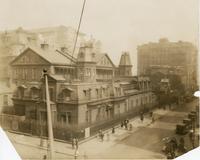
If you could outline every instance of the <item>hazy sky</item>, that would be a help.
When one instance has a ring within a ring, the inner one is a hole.
[[[103,51],[107,52],[113,60],[115,64],[118,64],[121,53],[121,51],[129,51],[131,55],[131,59],[135,69],[136,67],[136,49],[138,45],[152,41],[157,41],[161,37],[166,37],[172,41],[182,40],[189,41],[196,43],[198,34],[197,35],[198,27],[198,0],[87,0],[85,10],[81,27],[81,31],[90,35],[97,39],[101,40],[103,47]],[[0,0],[0,30],[13,29],[20,26],[26,29],[33,28],[62,25],[71,26],[77,28],[79,18],[83,1],[84,0]]]

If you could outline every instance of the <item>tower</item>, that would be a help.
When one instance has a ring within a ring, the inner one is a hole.
[[[95,82],[96,80],[96,54],[94,52],[93,48],[93,44],[90,42],[88,42],[84,44],[84,45],[80,47],[77,59],[77,76],[81,81],[88,82]]]
[[[120,62],[119,65],[119,75],[122,76],[132,76],[132,66],[129,53],[127,52],[123,52],[121,56]]]

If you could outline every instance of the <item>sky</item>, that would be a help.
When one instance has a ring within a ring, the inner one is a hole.
[[[198,35],[198,0],[87,0],[80,30],[89,35],[102,42],[102,50],[108,54],[114,62],[116,64],[118,64],[122,51],[128,51],[131,56],[131,60],[133,64],[133,71],[136,72],[137,63],[136,59],[137,51],[137,46],[149,42],[157,42],[161,38],[165,37],[172,41],[177,41],[179,40],[192,42],[197,45]],[[70,26],[77,28],[83,2],[83,0],[0,0],[0,30],[14,29],[20,26],[26,29],[63,25]]]

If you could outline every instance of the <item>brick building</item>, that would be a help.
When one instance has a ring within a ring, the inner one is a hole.
[[[192,44],[188,42],[181,42],[183,41],[175,42],[171,42],[164,38],[160,39],[158,43],[152,43],[152,42],[138,46],[137,50],[138,52],[138,75],[147,75],[158,72],[165,74],[163,75],[171,74],[175,74],[180,75],[183,83],[187,89],[190,89],[196,85],[197,63],[197,48]]]

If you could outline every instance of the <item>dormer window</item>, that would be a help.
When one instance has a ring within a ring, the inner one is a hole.
[[[92,58],[95,58],[95,53],[92,53]]]
[[[18,87],[18,89],[17,93],[18,97],[22,99],[24,96],[25,89],[28,88],[26,86],[22,85]]]
[[[72,91],[74,91],[70,88],[66,88],[62,90],[62,96],[63,100],[68,101],[70,100]]]
[[[82,51],[79,55],[80,58],[84,58],[84,53]]]
[[[34,86],[33,88],[32,86],[30,93],[31,91],[31,98],[34,99],[38,99],[39,97],[39,88]]]

